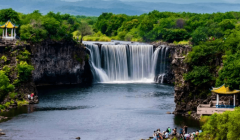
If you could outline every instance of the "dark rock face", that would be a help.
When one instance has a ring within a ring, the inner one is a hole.
[[[45,41],[39,44],[33,44],[30,48],[33,56],[32,57],[31,62],[35,69],[33,72],[33,79],[35,83],[37,86],[46,85],[53,85],[70,84],[74,84],[91,83],[92,81],[92,76],[89,64],[88,63],[88,54],[86,54],[84,46],[79,45],[81,44],[77,44],[74,42],[61,42],[49,41]]]

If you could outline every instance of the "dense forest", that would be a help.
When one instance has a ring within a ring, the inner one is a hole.
[[[190,66],[190,71],[184,75],[184,79],[190,83],[195,89],[193,94],[197,94],[199,97],[211,95],[209,89],[213,86],[220,86],[224,83],[232,89],[240,89],[240,23],[240,12],[213,13],[209,14],[188,13],[184,12],[180,13],[164,12],[153,11],[149,13],[138,16],[130,16],[123,14],[102,13],[99,17],[73,16],[73,15],[49,12],[48,14],[43,15],[37,10],[31,13],[27,14],[18,13],[11,9],[2,9],[0,12],[0,23],[3,24],[9,19],[14,23],[20,25],[20,29],[18,30],[18,34],[21,40],[25,40],[29,42],[39,42],[49,39],[58,41],[63,40],[73,40],[83,37],[83,40],[96,41],[109,41],[112,39],[116,40],[137,41],[147,42],[162,41],[177,44],[190,45],[193,49],[186,57],[185,62]],[[0,91],[4,91],[5,94],[15,87],[8,81],[7,70],[0,70]],[[210,128],[209,124],[204,127],[209,134],[219,127],[216,124],[212,124]],[[222,121],[221,115],[213,115],[209,122],[210,124],[215,122],[216,116]],[[220,123],[227,125],[230,121],[222,119],[224,120]],[[226,137],[236,139],[228,136],[228,133],[224,132],[221,134],[226,134],[225,139]],[[215,132],[213,137],[219,137]],[[222,116],[225,117],[230,113],[226,114]],[[220,60],[220,64],[215,63]],[[234,133],[238,130],[234,131],[228,131]],[[0,35],[2,34],[2,30],[0,30]],[[240,111],[237,109],[236,114]],[[234,128],[225,128],[228,129],[236,129]]]

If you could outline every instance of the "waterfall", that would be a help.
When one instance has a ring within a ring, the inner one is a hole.
[[[91,67],[91,72],[92,70],[93,77],[96,82],[105,82],[109,81],[108,77],[101,67],[101,63],[100,63],[101,61],[99,49],[97,45],[86,45],[86,46],[90,53],[90,58],[89,63]]]
[[[101,57],[103,60],[103,68],[108,76],[110,81],[125,81],[129,80],[128,73],[127,56],[126,46],[124,45],[103,45],[101,49]]]
[[[153,67],[154,77],[154,81],[158,83],[163,83],[164,79],[164,77],[166,74],[167,67],[168,55],[167,57],[168,53],[168,47],[164,45],[162,45],[157,48],[156,49],[153,56],[153,64],[154,62]]]
[[[108,82],[112,83],[117,82],[154,82],[162,83],[163,79],[166,69],[166,64],[167,54],[168,48],[165,46],[161,46],[157,48],[153,53],[153,49],[154,50],[152,45],[102,45],[100,48],[96,45],[86,45],[86,46],[90,53],[91,57],[89,61],[95,81],[98,82]],[[161,76],[161,81],[160,79]]]

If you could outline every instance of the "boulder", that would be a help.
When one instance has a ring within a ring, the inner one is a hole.
[[[0,135],[7,135],[3,132],[0,132]]]

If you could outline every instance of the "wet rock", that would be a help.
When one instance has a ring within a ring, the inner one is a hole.
[[[3,132],[0,132],[0,135],[7,135]]]
[[[171,112],[166,112],[166,114],[171,114]]]
[[[80,140],[81,138],[80,137],[76,137],[76,139]]]

